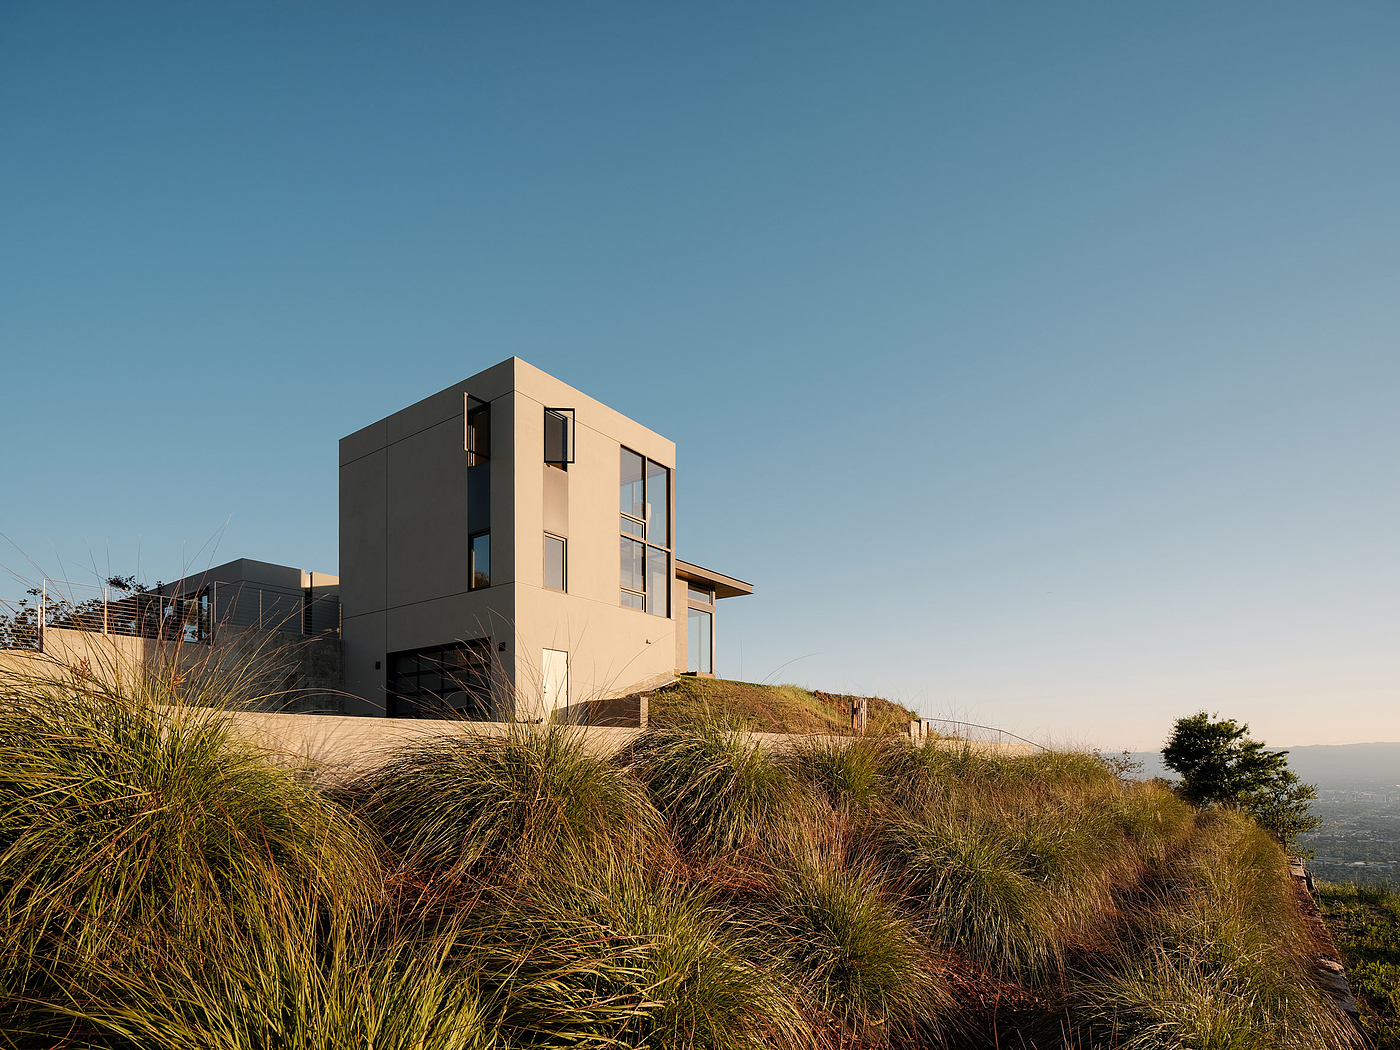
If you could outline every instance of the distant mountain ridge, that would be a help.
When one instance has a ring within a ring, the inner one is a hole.
[[[1343,745],[1307,745],[1289,748],[1289,767],[1303,780],[1321,788],[1344,789],[1368,789],[1384,786],[1400,786],[1400,742],[1372,742]],[[1159,752],[1134,753],[1133,757],[1144,763],[1144,776],[1174,777],[1164,766]]]

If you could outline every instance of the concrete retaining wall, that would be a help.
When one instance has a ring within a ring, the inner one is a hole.
[[[506,723],[415,719],[390,719],[346,716],[236,712],[229,715],[241,735],[290,762],[350,773],[372,768],[388,760],[398,749],[449,735],[503,736],[512,728]],[[588,748],[600,754],[613,754],[635,741],[643,733],[641,729],[603,726],[573,726],[566,731],[580,735]],[[958,750],[966,747],[980,754],[1019,756],[1032,754],[1032,745],[967,742],[937,738],[924,745]],[[764,747],[780,751],[801,742],[825,741],[836,742],[851,741],[851,737],[826,737],[754,732],[750,737]],[[529,731],[542,731],[540,726],[528,726]]]

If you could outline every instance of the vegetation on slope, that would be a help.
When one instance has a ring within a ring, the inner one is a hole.
[[[1317,885],[1317,900],[1335,941],[1360,1008],[1362,1024],[1378,1050],[1400,1049],[1400,894],[1385,889],[1323,882]]]
[[[812,691],[793,685],[768,685],[687,676],[648,695],[649,722],[658,726],[691,724],[713,718],[732,719],[753,731],[788,733],[850,735],[853,696]],[[909,722],[919,717],[912,711],[885,699],[869,697],[867,733],[877,735],[906,732]]]
[[[767,751],[733,719],[655,726],[624,754],[600,758],[570,726],[522,727],[507,736],[428,740],[358,781],[323,786],[304,771],[271,765],[235,738],[217,710],[185,708],[181,680],[169,676],[136,695],[103,690],[78,677],[63,690],[14,685],[0,724],[0,1031],[9,1046],[289,1048],[655,1047],[802,1048],[942,1046],[1336,1048],[1351,1045],[1348,1027],[1312,983],[1309,937],[1294,906],[1281,850],[1248,819],[1223,809],[1197,813],[1162,786],[1122,781],[1096,756],[1058,752],[1013,758],[876,736]]]

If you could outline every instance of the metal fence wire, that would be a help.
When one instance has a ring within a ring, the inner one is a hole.
[[[210,583],[177,596],[148,591],[129,591],[68,581],[46,579],[25,598],[14,602],[0,601],[0,648],[42,649],[42,630],[52,628],[192,643],[210,643],[219,627],[251,628],[303,635],[338,634],[342,623],[338,597],[301,590],[242,583]]]

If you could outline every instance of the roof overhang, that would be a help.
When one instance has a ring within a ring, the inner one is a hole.
[[[753,584],[681,560],[676,558],[675,571],[677,576],[688,581],[700,584],[714,590],[716,598],[725,598],[737,596],[749,595],[753,593]]]

